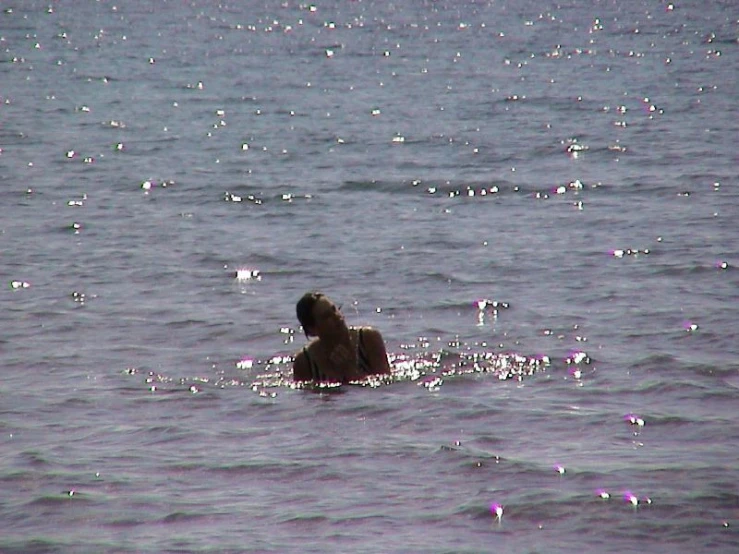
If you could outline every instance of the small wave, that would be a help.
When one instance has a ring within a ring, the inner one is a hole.
[[[283,517],[279,523],[287,524],[306,525],[308,524],[313,525],[328,522],[332,519],[327,516],[318,514],[308,514],[288,515]]]
[[[36,510],[41,507],[55,507],[62,503],[86,501],[92,501],[92,496],[73,490],[60,491],[57,495],[46,495],[35,498],[28,502],[27,506],[32,507]]]
[[[25,451],[20,454],[21,461],[22,465],[27,466],[33,467],[37,468],[49,465],[51,462],[39,452],[35,451]]]
[[[105,527],[116,528],[126,528],[149,524],[150,522],[144,519],[139,519],[131,517],[124,517],[122,518],[114,519],[111,521],[105,523]]]
[[[701,360],[686,359],[676,354],[666,353],[659,353],[650,355],[635,362],[633,368],[651,374],[660,376],[660,382],[683,384],[688,384],[698,387],[706,388],[703,381],[699,382],[687,379],[694,377],[708,378],[710,383],[711,378],[728,379],[737,375],[739,368],[736,363],[721,364],[712,359],[708,358]],[[672,334],[680,339],[690,337],[689,331],[679,330]],[[653,383],[647,386],[655,385],[659,383]]]
[[[193,522],[212,517],[212,514],[197,513],[189,512],[184,512],[176,511],[178,512],[173,512],[165,516],[158,521],[161,523],[167,524],[178,523],[186,523]]]
[[[4,542],[3,540],[2,547],[3,554],[11,554],[15,553],[22,554],[49,554],[57,552],[62,553],[69,552],[73,545],[71,545],[59,540],[46,539],[40,538],[33,538],[28,540]]]

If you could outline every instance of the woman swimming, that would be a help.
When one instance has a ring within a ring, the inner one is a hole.
[[[308,292],[296,304],[297,317],[307,337],[317,337],[297,353],[293,365],[294,381],[311,381],[319,383],[345,383],[361,380],[371,375],[390,374],[390,369],[383,337],[379,331],[371,327],[348,327],[340,310],[327,296],[319,292]]]

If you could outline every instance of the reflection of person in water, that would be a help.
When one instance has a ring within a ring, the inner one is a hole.
[[[381,333],[372,327],[348,327],[340,310],[328,297],[319,292],[308,292],[298,302],[296,308],[297,316],[307,337],[317,337],[297,353],[293,365],[294,381],[332,382],[344,383],[361,380],[370,375],[389,374],[390,369],[385,346]]]

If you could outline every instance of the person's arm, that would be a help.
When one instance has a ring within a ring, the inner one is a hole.
[[[312,380],[312,377],[308,360],[303,349],[296,354],[293,364],[293,381],[308,381]]]
[[[364,334],[367,350],[370,356],[371,366],[374,374],[390,374],[391,370],[388,359],[385,343],[380,331],[371,327],[367,327]]]

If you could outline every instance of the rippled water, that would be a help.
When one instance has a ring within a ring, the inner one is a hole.
[[[582,1],[546,2],[125,2],[3,2],[0,18],[0,223],[3,289],[0,293],[0,552],[735,552],[739,544],[739,406],[737,176],[739,15],[733,2]],[[310,289],[321,289],[345,306],[349,322],[380,327],[393,361],[394,377],[362,386],[307,390],[290,383],[291,356],[304,342],[294,317],[294,302]]]

